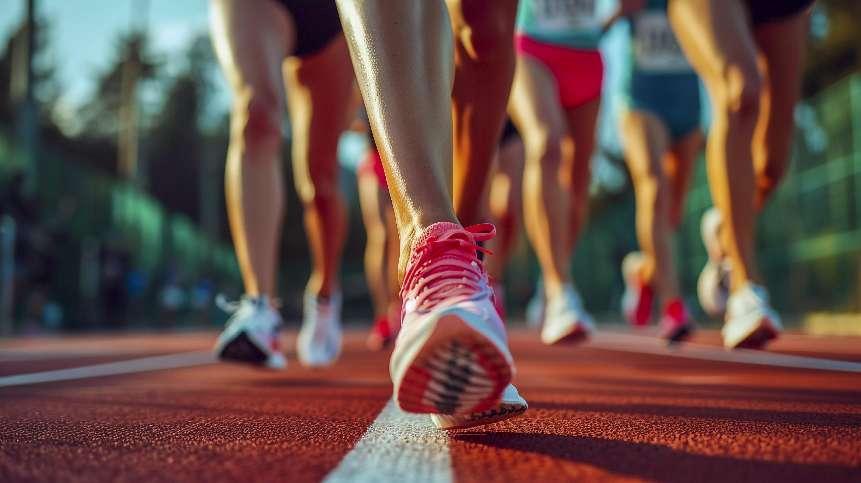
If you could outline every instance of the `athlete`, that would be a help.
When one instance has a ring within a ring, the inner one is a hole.
[[[366,114],[363,110],[358,128],[367,133],[368,149],[357,170],[357,178],[360,204],[366,232],[366,245],[364,257],[365,273],[374,308],[374,322],[368,335],[366,343],[370,350],[382,350],[392,343],[398,331],[401,305],[398,293],[397,263],[399,254],[397,241],[398,235],[382,161],[369,127]]]
[[[729,267],[729,292],[722,335],[725,347],[762,347],[782,330],[780,319],[770,303],[755,262],[755,219],[786,171],[794,125],[793,111],[799,95],[811,0],[669,0],[669,17],[682,48],[706,86],[712,103],[713,121],[708,137],[706,158],[710,187],[716,210],[704,220],[706,239],[711,259],[707,269],[714,275],[724,264]],[[719,306],[719,283],[711,283],[714,292],[705,305]]]
[[[306,232],[311,250],[313,269],[305,291],[303,322],[297,341],[297,355],[302,364],[314,367],[333,363],[341,349],[339,272],[342,247],[345,234],[345,207],[338,188],[336,150],[339,137],[350,118],[355,85],[348,53],[334,2],[313,0],[212,0],[212,35],[218,59],[233,92],[230,145],[227,156],[226,191],[229,220],[245,288],[243,299],[231,307],[233,313],[214,350],[221,359],[281,368],[287,364],[277,341],[282,320],[274,305],[284,199],[281,160],[282,115],[286,93],[292,136],[292,156],[297,190],[304,207]]]
[[[626,160],[630,171],[636,198],[636,231],[642,252],[630,253],[623,262],[622,269],[626,287],[623,303],[624,316],[636,327],[650,323],[655,302],[661,311],[661,335],[672,342],[688,337],[694,325],[680,295],[679,282],[674,262],[673,235],[681,221],[684,202],[694,162],[702,144],[699,80],[679,47],[668,21],[666,0],[640,0],[639,5],[628,5],[632,10],[625,15],[629,25],[631,57],[628,64],[623,90],[625,106],[621,119],[621,129]]]
[[[523,138],[526,155],[523,193],[526,230],[539,260],[545,303],[541,336],[543,343],[552,344],[582,340],[594,330],[593,318],[586,311],[570,274],[570,263],[575,244],[586,215],[591,158],[594,147],[595,129],[598,116],[604,65],[597,45],[606,26],[599,16],[595,0],[544,1],[540,0],[521,0],[518,13],[515,39],[517,63],[509,110]]]
[[[455,84],[455,49],[452,24],[456,27],[457,48],[470,55],[494,50],[511,44],[495,42],[506,29],[501,4],[516,3],[487,0],[451,1],[451,19],[442,1],[394,2],[382,0],[337,0],[353,61],[386,174],[400,239],[399,273],[402,277],[402,324],[390,362],[395,401],[404,411],[430,414],[439,428],[466,427],[502,419],[524,412],[526,403],[510,383],[514,370],[503,322],[494,308],[492,290],[479,252],[484,250],[479,244],[495,236],[495,228],[488,223],[463,227],[455,214],[452,198],[452,109],[450,101]],[[486,119],[475,126],[496,134],[488,141],[495,145],[501,127],[507,88],[494,101],[501,112],[496,130]],[[475,102],[461,113],[466,117],[482,115]],[[465,58],[458,53],[461,67]]]

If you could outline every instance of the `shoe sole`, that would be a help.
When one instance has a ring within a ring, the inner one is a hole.
[[[256,365],[264,366],[268,360],[268,355],[262,350],[249,338],[247,334],[243,331],[222,345],[217,351],[217,357],[222,360],[232,362],[238,362]]]
[[[690,338],[694,331],[694,327],[691,325],[686,325],[673,330],[662,336],[669,344],[677,344],[685,341]]]
[[[771,325],[770,321],[767,319],[763,319],[756,330],[755,330],[737,344],[734,348],[755,349],[761,349],[769,342],[778,337],[778,333]]]
[[[581,323],[577,323],[571,327],[568,331],[560,335],[555,336],[553,339],[549,339],[542,337],[542,342],[546,345],[574,345],[587,341],[591,335],[592,329],[585,326]]]
[[[528,408],[528,405],[512,404],[503,404],[498,407],[469,416],[469,419],[460,424],[449,426],[441,426],[438,428],[447,431],[451,431],[462,430],[495,423],[514,418],[524,414]]]
[[[449,313],[441,316],[434,322],[426,322],[429,332],[421,346],[408,362],[397,360],[406,357],[396,351],[392,358],[392,367],[406,367],[398,378],[393,369],[393,380],[397,381],[394,390],[394,399],[403,412],[453,415],[487,411],[497,405],[504,390],[511,380],[513,371],[510,355],[461,316]]]
[[[738,348],[745,349],[761,349],[770,341],[777,338],[779,334],[778,330],[774,328],[773,324],[768,317],[762,317],[749,333],[740,338],[739,341],[731,345],[724,345],[728,349],[734,349]]]

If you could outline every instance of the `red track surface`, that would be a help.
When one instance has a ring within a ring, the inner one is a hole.
[[[519,371],[516,383],[531,405],[525,417],[452,436],[449,445],[454,473],[458,481],[654,480],[679,481],[861,481],[861,374],[817,371],[706,361],[584,347],[544,348],[532,333],[516,332],[511,339]],[[341,462],[390,397],[386,355],[367,353],[357,332],[348,337],[343,359],[332,369],[313,371],[301,368],[291,354],[291,365],[285,373],[264,372],[231,365],[215,365],[24,386],[0,388],[0,481],[130,481],[153,480],[196,481],[319,481]],[[13,340],[0,344],[0,375],[18,374],[210,348],[213,333],[85,338]],[[861,339],[809,338],[788,336],[773,347],[776,351],[845,360],[859,360]],[[716,345],[716,335],[706,332],[698,341]]]

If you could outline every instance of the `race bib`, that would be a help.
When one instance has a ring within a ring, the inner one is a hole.
[[[537,27],[544,31],[581,30],[600,28],[600,22],[597,17],[596,0],[532,0],[533,14]]]
[[[691,68],[678,43],[664,12],[643,12],[636,17],[636,35],[634,41],[634,56],[637,67],[642,70],[660,72],[677,72],[690,71]]]

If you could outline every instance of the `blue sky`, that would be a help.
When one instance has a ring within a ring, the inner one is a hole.
[[[132,13],[136,4],[148,4],[148,23],[152,38],[154,50],[168,61],[168,72],[171,66],[170,55],[182,51],[190,39],[208,29],[208,0],[37,0],[37,11],[52,23],[51,53],[58,66],[61,83],[64,89],[62,102],[70,107],[78,104],[87,97],[93,86],[93,82],[99,72],[104,70],[110,60],[119,34],[127,30],[132,23]],[[23,18],[26,0],[3,0],[3,7],[0,11],[0,38],[6,39]]]

